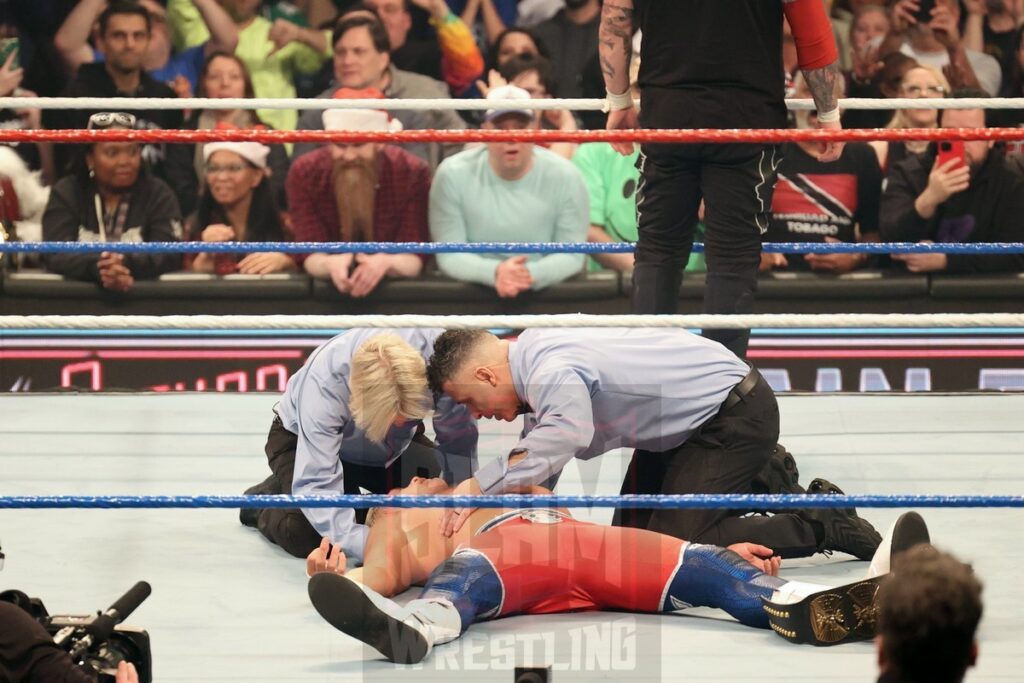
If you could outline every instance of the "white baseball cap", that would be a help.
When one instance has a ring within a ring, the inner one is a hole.
[[[529,92],[523,89],[513,85],[506,85],[494,88],[490,90],[487,96],[486,100],[532,100],[531,96]],[[532,120],[534,117],[534,111],[526,108],[504,108],[502,109],[490,109],[485,112],[484,120],[489,122],[506,115],[517,115]]]

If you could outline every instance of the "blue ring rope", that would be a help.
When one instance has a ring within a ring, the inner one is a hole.
[[[787,509],[867,507],[874,508],[1024,508],[1024,496],[993,495],[779,495],[725,494],[582,496],[531,495],[427,496],[396,496],[369,494],[365,495],[308,496],[1,496],[0,509],[81,508],[123,509],[156,508],[360,508],[383,507],[429,508],[470,506],[484,508],[557,507],[774,510]]]
[[[105,252],[129,254],[178,253],[236,253],[277,252],[293,254],[320,253],[342,253],[435,254],[458,253],[487,254],[540,254],[573,253],[589,254],[632,253],[635,249],[635,243],[519,243],[497,242],[464,243],[380,242],[136,242],[10,242],[0,243],[0,253],[53,254],[67,253],[94,254]],[[804,254],[934,254],[1024,254],[1024,242],[998,243],[856,243],[778,242],[762,244],[762,250],[767,253]],[[693,243],[693,253],[704,252],[704,243]]]

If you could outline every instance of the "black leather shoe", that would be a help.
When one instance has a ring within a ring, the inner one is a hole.
[[[770,458],[764,467],[755,478],[752,487],[752,492],[758,494],[796,494],[805,493],[805,489],[799,484],[799,471],[793,455],[781,444],[777,444]]]
[[[279,481],[276,475],[272,474],[263,481],[245,490],[243,495],[275,495],[283,492]],[[253,528],[257,527],[259,515],[262,509],[258,508],[241,508],[239,515],[239,519],[242,525]]]
[[[854,510],[835,508],[824,508],[809,510],[801,510],[796,513],[820,527],[821,535],[817,552],[844,552],[863,560],[871,560],[881,543],[881,536],[871,524],[858,516]]]
[[[806,492],[810,495],[845,495],[842,489],[833,483],[822,478],[814,478],[809,484]],[[856,511],[855,508],[843,508],[848,514],[855,515]]]

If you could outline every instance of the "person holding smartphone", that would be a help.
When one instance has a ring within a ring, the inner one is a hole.
[[[1020,27],[1024,21],[1024,5],[1018,0],[965,0],[963,4],[966,14],[963,29],[963,40],[967,48],[992,55],[999,61],[1003,75],[1003,87],[1006,87],[1008,80],[1014,69]]]
[[[1024,240],[1024,179],[1009,168],[992,141],[942,142],[922,156],[909,157],[892,168],[882,200],[880,228],[881,240],[887,242],[930,242],[941,243],[1014,242]],[[1024,254],[893,254],[893,260],[903,262],[909,272],[991,273],[1024,271]],[[988,109],[943,110],[939,128],[987,128]],[[953,92],[953,98],[985,98],[985,93],[975,89],[962,89]]]
[[[991,56],[970,48],[966,45],[960,30],[961,11],[959,0],[898,0],[892,7],[892,37],[901,44],[896,49],[913,58],[920,64],[932,66],[943,71],[954,87],[971,87],[980,88],[992,96],[998,95],[1002,79],[1002,72],[999,62]]]

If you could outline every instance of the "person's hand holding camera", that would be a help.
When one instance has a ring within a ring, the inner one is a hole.
[[[970,182],[970,168],[959,159],[950,159],[941,164],[937,160],[929,176],[928,184],[924,193],[928,195],[936,204],[940,204],[949,199],[952,195],[968,189]]]
[[[133,663],[123,661],[118,664],[117,672],[115,678],[115,683],[139,683],[139,675]]]
[[[937,159],[930,174],[927,186],[915,201],[914,207],[920,218],[931,219],[938,207],[954,194],[966,190],[970,183],[970,171],[968,166],[959,159],[954,158],[941,163]]]
[[[950,50],[954,50],[959,47],[961,40],[959,27],[957,19],[949,9],[943,5],[937,5],[932,11],[932,20],[928,25],[932,30],[937,40],[945,47]]]
[[[8,96],[13,94],[22,81],[24,76],[24,69],[19,67],[15,67],[14,64],[16,57],[16,53],[12,52],[0,67],[0,96]]]
[[[891,15],[891,27],[893,32],[899,34],[904,33],[912,26],[918,23],[916,16],[920,10],[920,6],[917,0],[900,0],[892,6]]]

